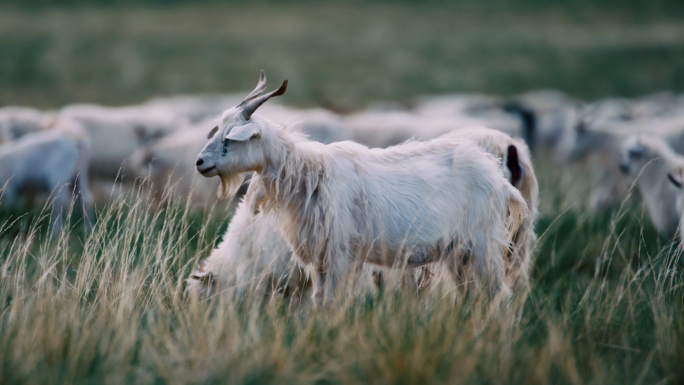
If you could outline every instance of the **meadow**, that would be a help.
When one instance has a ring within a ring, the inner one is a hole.
[[[172,198],[152,210],[145,187],[98,210],[96,224],[87,232],[77,209],[70,220],[71,225],[52,241],[45,237],[45,221],[39,210],[23,216],[6,211],[0,235],[0,307],[0,382],[5,383],[352,383],[471,383],[572,384],[679,383],[684,377],[684,296],[681,251],[657,234],[632,198],[605,212],[589,214],[577,201],[586,185],[578,184],[571,174],[540,167],[542,215],[538,226],[539,240],[529,291],[518,292],[510,309],[492,307],[475,290],[457,298],[450,293],[417,294],[407,291],[388,290],[347,293],[337,306],[317,309],[304,300],[279,296],[238,300],[228,291],[201,302],[186,295],[184,281],[200,259],[206,256],[229,221],[225,209],[190,210],[186,203]]]
[[[517,292],[510,308],[493,307],[475,290],[458,299],[449,293],[417,294],[396,289],[345,294],[336,306],[315,309],[307,301],[279,296],[238,300],[227,292],[203,301],[185,296],[185,279],[218,242],[231,217],[222,207],[197,208],[172,196],[154,203],[146,184],[96,209],[90,229],[76,206],[60,236],[48,239],[45,209],[2,208],[0,212],[0,384],[199,383],[278,383],[345,384],[349,383],[524,384],[673,384],[684,383],[684,269],[678,244],[658,235],[636,196],[621,197],[619,204],[596,213],[584,205],[591,188],[584,169],[560,166],[542,157],[534,159],[541,187],[539,234],[529,291]],[[509,95],[537,88],[558,88],[580,98],[639,95],[662,90],[684,91],[684,7],[678,1],[577,1],[566,4],[529,0],[474,2],[363,2],[324,4],[316,2],[198,2],[192,6],[148,0],[132,5],[132,1],[7,1],[0,6],[0,105],[23,104],[51,108],[77,102],[132,104],[156,95],[234,91],[253,87],[255,69],[264,68],[272,79],[290,78],[287,104],[355,110],[379,99],[408,104],[416,95],[457,91]]]

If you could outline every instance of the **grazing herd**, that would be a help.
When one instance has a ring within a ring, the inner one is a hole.
[[[515,291],[526,287],[533,258],[539,189],[531,157],[551,160],[559,167],[579,165],[594,186],[586,205],[596,210],[623,200],[635,185],[655,226],[664,236],[684,238],[681,227],[684,202],[684,148],[684,97],[665,92],[634,100],[608,99],[585,104],[556,91],[535,91],[505,100],[481,95],[457,95],[419,98],[404,106],[387,105],[343,116],[323,109],[296,110],[267,100],[286,93],[287,81],[268,94],[263,70],[256,88],[244,99],[233,95],[160,98],[135,106],[117,107],[73,105],[54,112],[22,107],[0,107],[0,180],[3,204],[34,201],[34,195],[48,197],[52,205],[50,232],[57,235],[70,200],[78,199],[86,213],[141,178],[155,186],[159,198],[170,192],[200,206],[216,203],[217,197],[240,199],[221,243],[188,279],[189,292],[204,297],[233,288],[236,295],[310,294],[315,304],[330,304],[343,289],[361,283],[383,287],[389,270],[398,271],[403,286],[423,290],[442,282],[460,291],[471,282],[494,298],[508,300]]]

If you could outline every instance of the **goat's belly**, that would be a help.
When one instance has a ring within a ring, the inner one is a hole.
[[[457,239],[450,240],[438,239],[431,242],[404,242],[400,244],[390,245],[375,245],[365,253],[363,261],[385,266],[391,266],[399,264],[415,267],[438,261],[456,252],[459,247]]]

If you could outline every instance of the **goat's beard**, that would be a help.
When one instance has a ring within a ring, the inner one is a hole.
[[[221,184],[218,191],[218,197],[221,199],[230,198],[234,196],[242,184],[244,179],[244,173],[224,174],[219,174]]]

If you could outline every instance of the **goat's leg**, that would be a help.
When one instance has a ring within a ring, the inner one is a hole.
[[[326,272],[322,269],[314,269],[311,275],[313,289],[312,294],[312,300],[315,306],[320,306],[324,304],[325,297],[326,277]]]
[[[339,253],[337,254],[329,255],[324,258],[325,270],[325,281],[323,285],[324,293],[324,303],[328,304],[332,302],[336,293],[341,285],[347,284],[349,280],[354,278],[352,274],[354,270],[354,259],[350,256],[344,253]]]
[[[89,184],[89,178],[86,172],[78,175],[76,179],[76,184],[74,192],[79,199],[82,205],[83,214],[86,227],[89,231],[93,226],[93,222],[91,219],[92,213],[92,209],[94,202],[90,189]]]
[[[473,267],[481,284],[486,286],[491,297],[493,298],[500,293],[507,298],[512,295],[505,280],[505,265],[503,257],[502,248],[494,245],[489,245],[485,240],[481,239],[473,242],[473,246],[470,255],[470,260],[473,264]]]

